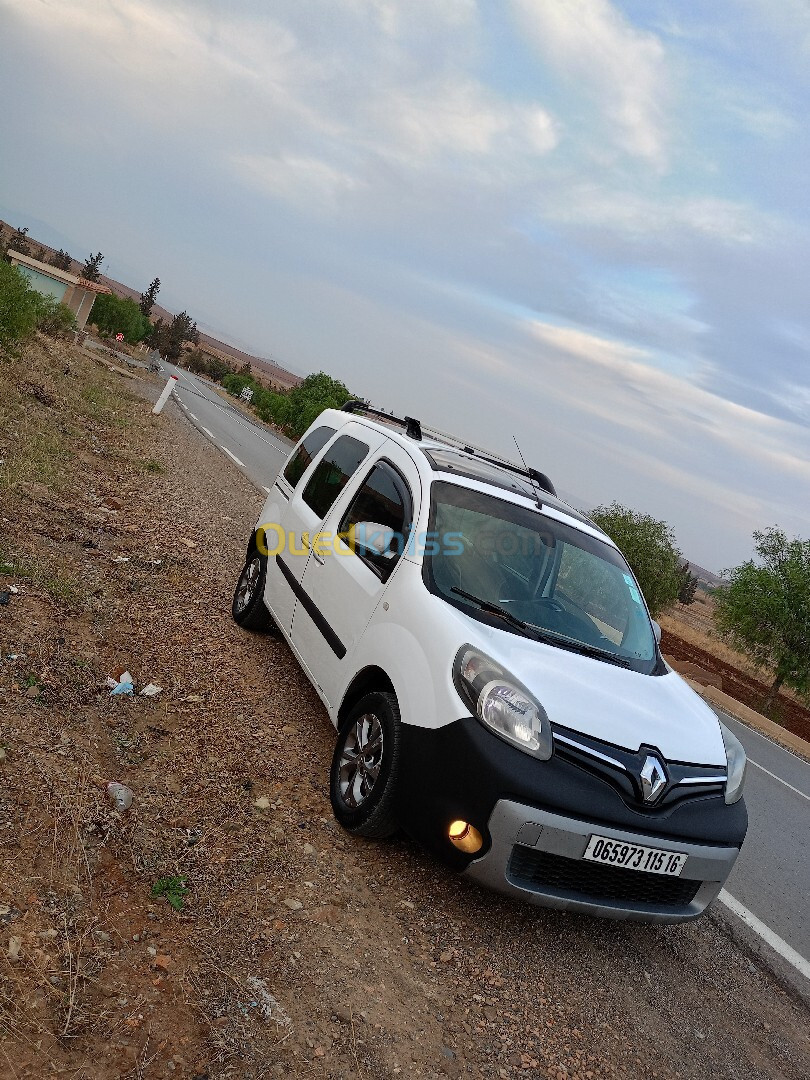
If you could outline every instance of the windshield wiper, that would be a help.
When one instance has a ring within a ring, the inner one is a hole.
[[[451,587],[451,591],[478,605],[484,611],[501,618],[512,626],[520,630],[528,637],[538,640],[543,640],[542,632],[535,626],[519,619],[506,609],[495,603],[474,595],[456,587]]]
[[[572,638],[557,634],[553,631],[548,631],[533,624],[526,624],[543,634],[543,640],[578,653],[602,660],[627,668],[631,667],[630,661],[614,653]]]
[[[544,643],[598,659],[626,668],[631,668],[629,661],[615,654],[562,635],[519,619],[506,609],[495,603],[474,595],[456,587],[451,587],[451,591],[475,603],[484,611],[503,619],[507,623],[523,632],[525,636]]]

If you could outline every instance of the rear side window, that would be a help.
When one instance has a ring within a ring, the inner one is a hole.
[[[339,533],[347,539],[356,554],[384,580],[388,578],[404,549],[412,517],[412,499],[406,482],[392,466],[383,461],[375,464],[340,523]]]
[[[284,470],[284,477],[292,487],[295,487],[314,458],[323,447],[335,433],[335,429],[327,426],[323,426],[316,429],[305,438]]]
[[[342,490],[369,452],[369,447],[364,443],[350,436],[340,436],[327,451],[316,467],[303,492],[303,500],[320,518],[324,518]]]

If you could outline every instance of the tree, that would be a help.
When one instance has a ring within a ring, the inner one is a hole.
[[[30,255],[30,245],[28,237],[29,227],[17,227],[11,238],[9,245],[10,249],[25,255]]]
[[[95,255],[90,255],[85,262],[81,272],[81,277],[87,281],[96,282],[100,281],[100,267],[104,257],[100,252]]]
[[[322,411],[327,408],[339,408],[352,396],[345,385],[322,372],[311,374],[285,396],[285,413],[283,424],[286,430],[297,438],[301,436]]]
[[[52,255],[49,262],[55,267],[66,271],[70,271],[72,266],[72,257],[65,251],[61,249]]]
[[[103,336],[108,337],[121,333],[129,344],[135,344],[144,339],[151,330],[151,325],[138,306],[131,298],[120,298],[112,294],[101,293],[96,296],[89,318],[90,322],[95,324]]]
[[[149,317],[160,289],[160,280],[156,277],[150,284],[147,290],[141,294],[140,301],[140,309],[144,316]]]
[[[677,598],[680,603],[684,605],[690,605],[694,602],[698,581],[697,576],[693,575],[688,562],[684,562],[678,569],[678,591]]]
[[[753,534],[758,563],[750,560],[727,572],[728,585],[716,592],[715,618],[718,629],[757,663],[771,668],[774,673],[773,682],[763,702],[763,711],[768,714],[782,685],[786,685],[806,699],[810,697],[810,540],[789,539],[782,529],[771,527]]]
[[[597,525],[605,531],[621,550],[637,579],[650,611],[653,617],[674,603],[678,596],[680,587],[679,570],[682,556],[675,546],[673,533],[667,523],[624,507],[615,502],[607,507],[598,507],[589,515]]]
[[[174,362],[178,360],[185,342],[197,343],[199,338],[196,324],[185,311],[175,316],[170,324],[165,323],[163,319],[158,319],[153,326],[149,338],[150,343],[165,357]],[[231,369],[226,367],[226,373]]]

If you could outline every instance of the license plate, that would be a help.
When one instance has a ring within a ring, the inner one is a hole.
[[[602,864],[673,877],[680,876],[688,856],[684,853],[629,843],[593,834],[590,838],[583,857],[586,860]]]

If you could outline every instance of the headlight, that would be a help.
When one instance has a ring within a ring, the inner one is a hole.
[[[453,672],[454,681],[460,695],[483,724],[499,737],[540,760],[547,760],[551,757],[553,748],[551,729],[548,717],[542,706],[525,688],[504,669],[488,657],[471,646],[465,645],[456,656]]]
[[[727,757],[727,777],[725,795],[725,803],[730,804],[737,802],[742,796],[747,764],[747,757],[743,746],[734,734],[724,725],[720,723],[721,730]]]

